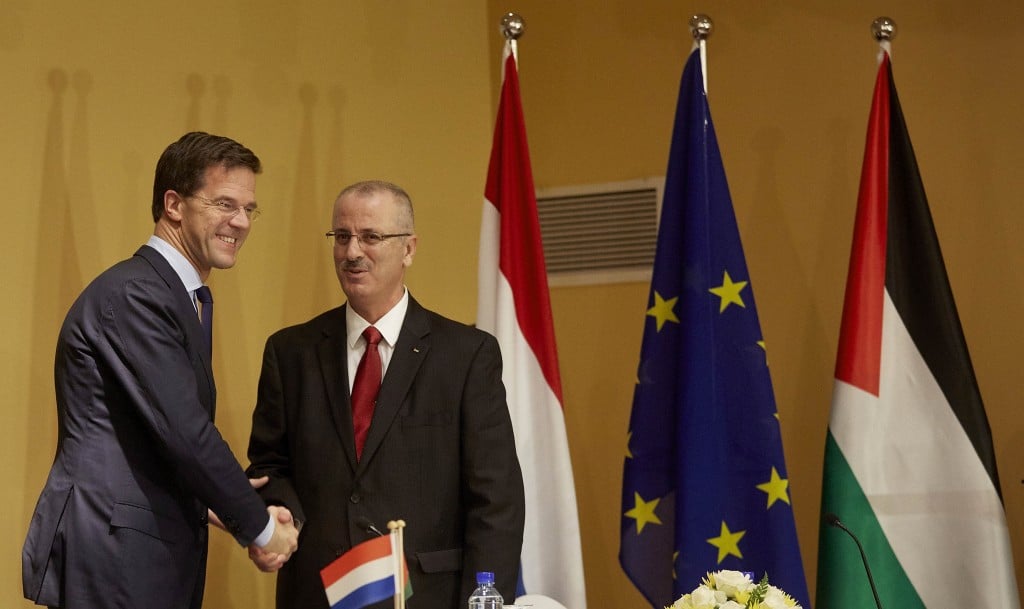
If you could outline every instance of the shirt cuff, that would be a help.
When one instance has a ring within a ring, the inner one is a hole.
[[[268,522],[261,534],[257,536],[253,543],[260,548],[265,548],[270,542],[273,536],[275,529],[275,520],[272,514],[269,516]]]

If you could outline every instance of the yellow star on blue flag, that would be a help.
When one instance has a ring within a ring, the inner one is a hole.
[[[654,293],[655,302],[653,306],[647,311],[647,315],[656,318],[656,330],[660,331],[663,325],[668,321],[678,323],[679,321],[673,310],[673,309],[679,297],[675,297],[667,300],[663,299],[661,295],[656,292]]]
[[[734,282],[726,270],[723,274],[723,281],[722,285],[708,289],[710,292],[720,298],[720,304],[719,313],[724,312],[731,303],[742,307],[746,306],[740,294],[743,289],[747,286],[748,282],[744,281]]]

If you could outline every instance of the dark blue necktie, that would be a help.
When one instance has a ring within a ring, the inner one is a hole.
[[[208,353],[212,358],[212,332],[213,300],[211,291],[208,286],[202,285],[195,292],[196,298],[200,304],[200,321],[207,340]]]

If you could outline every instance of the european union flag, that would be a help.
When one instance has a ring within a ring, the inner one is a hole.
[[[632,411],[623,486],[620,561],[626,573],[653,606],[660,609],[697,587],[707,572],[725,569],[753,572],[755,581],[767,573],[770,583],[792,595],[803,607],[809,608],[807,589],[794,523],[778,419],[755,302],[703,84],[700,51],[695,49],[684,68],[672,140],[656,254]]]

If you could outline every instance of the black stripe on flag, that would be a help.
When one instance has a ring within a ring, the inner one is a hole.
[[[915,157],[899,102],[890,64],[889,68],[890,122],[886,288],[908,332],[969,438],[1001,499],[1001,495],[990,429],[968,351]]]

